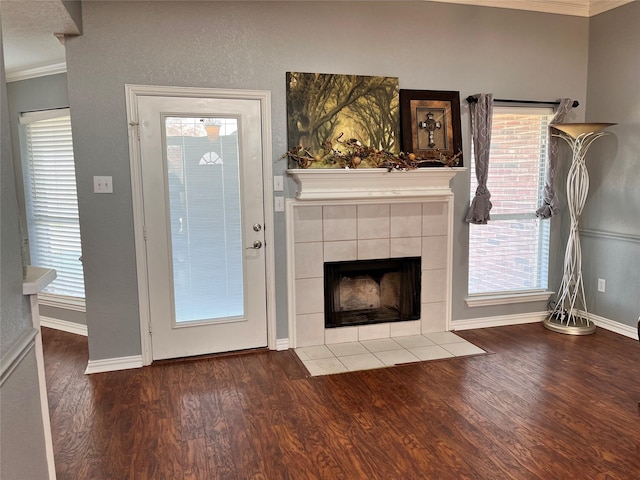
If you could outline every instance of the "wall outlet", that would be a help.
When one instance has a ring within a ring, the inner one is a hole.
[[[598,292],[605,293],[606,286],[606,282],[605,279],[598,278],[598,284],[597,286]]]
[[[107,194],[113,193],[113,184],[111,176],[93,176],[94,186],[94,193],[103,193],[101,194],[109,193]]]

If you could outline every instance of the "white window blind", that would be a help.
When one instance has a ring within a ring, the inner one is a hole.
[[[537,219],[535,212],[540,204],[547,162],[548,134],[548,123],[553,116],[553,110],[546,108],[494,107],[491,145],[487,186],[491,194],[492,209],[490,213],[491,219],[487,225],[470,225],[468,294],[494,294],[517,293],[546,289],[548,280],[549,236],[549,221]],[[472,162],[471,173],[471,196],[475,195],[476,186],[475,167]]]
[[[44,291],[58,296],[84,298],[84,284],[82,264],[80,258],[82,254],[81,247],[72,136],[69,109],[22,114],[20,122],[24,127],[25,153],[23,163],[23,173],[31,265],[56,269],[57,277]]]

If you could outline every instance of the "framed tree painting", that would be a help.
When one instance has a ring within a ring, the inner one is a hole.
[[[293,149],[299,146],[318,158],[326,154],[328,148],[339,149],[341,145],[346,145],[354,142],[374,149],[396,154],[400,152],[399,116],[399,97],[398,78],[392,77],[290,72],[286,72],[287,122],[288,148]],[[319,162],[310,168],[319,168],[318,165],[328,166]]]
[[[426,166],[443,166],[441,159],[450,158],[457,156],[456,166],[463,166],[462,151],[459,91],[429,91],[400,89],[400,96],[402,143],[402,150],[407,153],[412,153],[422,160],[421,165]]]

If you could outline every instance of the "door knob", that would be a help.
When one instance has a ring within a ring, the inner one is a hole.
[[[257,241],[254,241],[252,246],[251,247],[247,247],[247,249],[260,249],[262,246],[263,245],[261,241],[259,240],[255,240]]]

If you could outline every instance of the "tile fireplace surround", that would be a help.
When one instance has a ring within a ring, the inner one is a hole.
[[[289,347],[304,347],[429,333],[449,330],[451,321],[452,234],[453,194],[448,183],[455,174],[466,169],[442,167],[399,172],[380,169],[346,170],[287,170],[298,186],[297,197],[286,201],[289,311]],[[324,329],[324,262],[395,258],[421,255],[421,318],[418,320]]]

